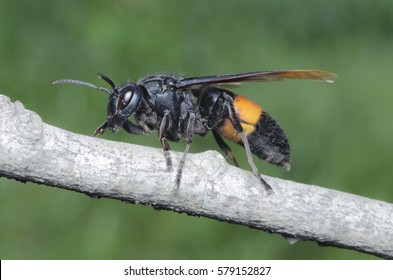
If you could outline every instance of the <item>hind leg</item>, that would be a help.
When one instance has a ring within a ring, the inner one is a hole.
[[[272,193],[273,191],[270,185],[263,179],[258,170],[253,160],[249,142],[247,136],[243,131],[243,128],[238,117],[236,116],[236,112],[234,108],[233,101],[233,99],[228,95],[224,93],[224,98],[226,99],[225,103],[224,103],[227,108],[229,114],[229,118],[233,126],[236,133],[239,134],[243,143],[244,148],[245,148],[248,161],[249,165],[250,165],[255,176],[259,179],[261,183],[269,193]]]
[[[224,152],[225,156],[230,158],[233,162],[235,166],[239,167],[239,166],[235,158],[232,153],[231,149],[230,148],[224,141],[220,135],[215,132],[213,132],[213,135],[217,143],[223,152]]]

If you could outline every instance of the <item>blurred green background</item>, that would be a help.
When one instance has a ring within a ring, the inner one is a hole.
[[[336,189],[393,203],[392,173],[393,41],[393,1],[340,0],[322,1],[209,1],[153,0],[143,1],[1,0],[0,8],[0,92],[22,102],[29,109],[38,113],[46,123],[89,136],[105,118],[107,98],[104,93],[69,85],[51,86],[53,80],[63,78],[78,79],[107,86],[95,77],[97,72],[102,72],[119,82],[161,72],[195,76],[275,69],[325,69],[339,74],[335,84],[301,81],[244,85],[235,91],[258,102],[278,120],[287,133],[292,147],[292,171],[286,172],[257,159],[257,165],[263,174]],[[125,204],[110,199],[92,199],[84,195],[63,190],[0,178],[0,259],[372,259],[376,257],[349,250],[318,246],[315,242],[301,242],[291,245],[281,236],[212,220],[164,211],[156,211],[149,207]],[[140,137],[121,132],[115,135],[108,133],[103,137],[113,140],[160,147],[156,134]],[[210,136],[205,138],[195,137],[191,151],[196,152],[218,148]],[[231,145],[243,169],[248,167],[245,154],[239,146]],[[176,150],[183,151],[184,143],[170,145]]]

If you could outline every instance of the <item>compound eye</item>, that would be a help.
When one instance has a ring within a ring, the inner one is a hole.
[[[124,105],[127,105],[130,101],[133,94],[134,93],[130,91],[126,91],[128,92],[124,93],[122,102],[123,102]]]
[[[131,102],[133,95],[134,92],[132,90],[128,90],[120,95],[118,102],[118,107],[121,111],[122,110],[126,107],[127,107],[130,102]]]

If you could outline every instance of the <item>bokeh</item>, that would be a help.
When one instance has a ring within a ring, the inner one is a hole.
[[[339,190],[393,203],[392,173],[393,113],[393,0],[272,1],[243,0],[221,1],[195,0],[97,1],[55,0],[49,1],[1,0],[0,8],[0,93],[20,101],[29,109],[38,113],[46,123],[89,136],[105,118],[107,97],[102,93],[85,88],[68,85],[50,85],[53,80],[63,78],[78,79],[105,86],[96,76],[97,71],[104,73],[117,82],[132,80],[154,73],[171,73],[195,76],[278,69],[323,69],[337,73],[339,79],[333,84],[305,81],[287,81],[278,83],[248,84],[234,90],[256,101],[278,120],[287,133],[292,149],[292,170],[288,172],[256,159],[258,167],[264,174]],[[84,195],[54,188],[0,178],[0,259],[373,259],[377,257],[345,249],[318,246],[315,242],[301,242],[291,245],[281,236],[218,221],[165,211],[156,211],[149,207],[126,204],[107,199],[93,199]],[[103,135],[107,139],[160,147],[156,133],[149,136],[133,136],[121,132]],[[219,150],[212,137],[195,137],[191,150],[194,154],[209,149]],[[244,151],[236,145],[231,146],[241,166],[249,170]],[[183,151],[184,143],[171,144],[174,150]]]

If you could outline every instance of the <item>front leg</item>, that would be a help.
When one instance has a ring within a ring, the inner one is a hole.
[[[143,127],[136,125],[130,121],[128,120],[123,124],[122,128],[127,132],[131,134],[141,135],[144,134],[150,133],[150,130],[145,130],[145,127]]]
[[[143,129],[146,133],[150,133],[152,129],[153,130],[157,128],[158,120],[157,115],[152,109],[148,102],[143,99],[142,101],[142,105],[143,107],[139,113],[135,115],[135,119],[138,126]]]
[[[108,123],[106,120],[104,123],[97,128],[92,136],[95,137],[97,137],[103,134],[108,127]]]

